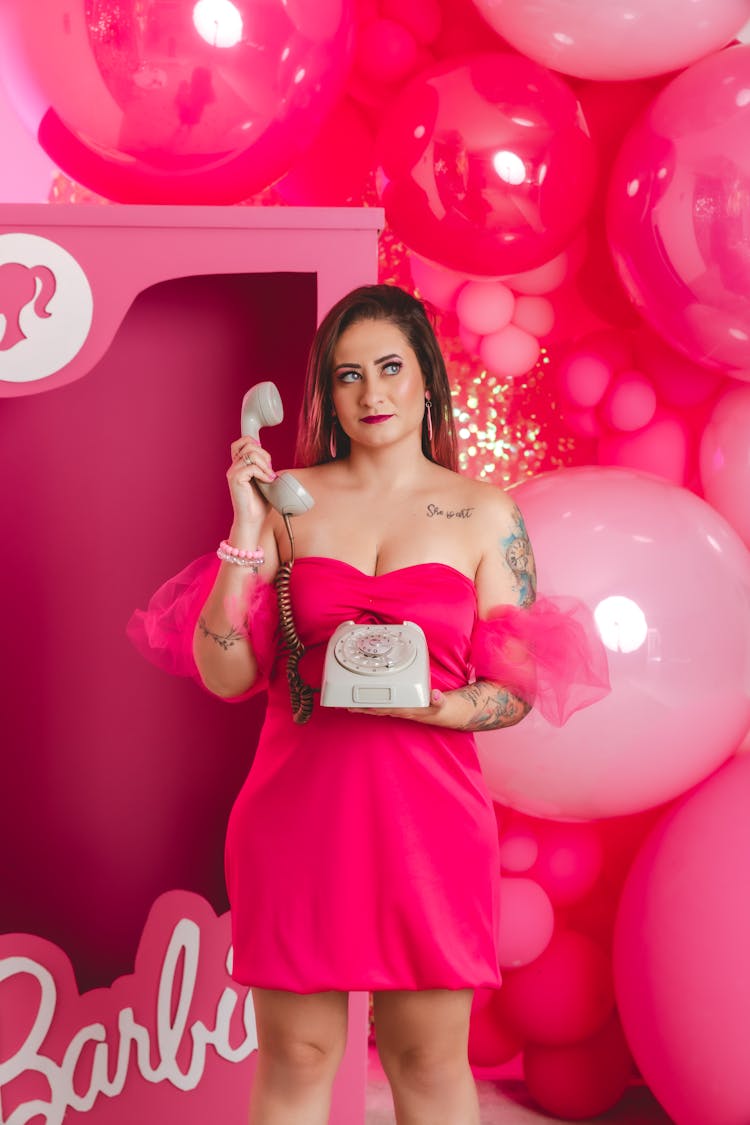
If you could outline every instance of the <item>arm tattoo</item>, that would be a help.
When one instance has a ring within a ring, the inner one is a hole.
[[[238,640],[246,639],[248,635],[246,631],[242,631],[233,626],[223,635],[218,634],[210,629],[207,624],[204,617],[200,616],[198,622],[198,626],[204,636],[213,639],[224,651],[228,651]]]
[[[536,595],[536,571],[534,557],[522,516],[518,509],[514,504],[511,532],[500,541],[505,560],[514,576],[514,589],[518,598],[518,604],[522,607],[527,607],[534,603]]]
[[[474,731],[491,730],[516,725],[531,709],[530,704],[500,685],[489,681],[478,681],[458,690],[458,694],[467,699],[474,709],[474,714],[458,729]]]

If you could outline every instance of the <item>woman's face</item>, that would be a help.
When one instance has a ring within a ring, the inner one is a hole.
[[[387,320],[363,320],[351,325],[342,333],[334,350],[332,378],[332,401],[340,425],[353,443],[377,448],[416,433],[421,447],[421,429],[425,406],[425,382],[415,354],[399,327]]]

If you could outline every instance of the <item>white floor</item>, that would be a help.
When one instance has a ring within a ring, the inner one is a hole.
[[[547,1116],[532,1104],[521,1079],[508,1077],[497,1081],[478,1081],[482,1125],[539,1125],[546,1122],[559,1124],[560,1118]],[[586,1120],[603,1125],[670,1125],[671,1120],[664,1112],[647,1089],[633,1086],[615,1108],[604,1115]],[[390,1091],[375,1051],[371,1048],[369,1058],[366,1125],[396,1125]]]

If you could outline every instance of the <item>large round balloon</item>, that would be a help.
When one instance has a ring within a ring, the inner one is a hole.
[[[664,73],[684,67],[726,45],[746,23],[749,11],[744,0],[577,0],[475,0],[476,6],[495,30],[522,53],[547,66],[570,75],[604,81],[626,80]]]
[[[637,856],[626,881],[616,921],[613,964],[619,1008],[626,1036],[642,1075],[671,1118],[683,1125],[738,1125],[750,1120],[750,1069],[747,1064],[747,1046],[750,1041],[750,821],[750,754],[741,754],[670,810],[659,822]]]
[[[746,544],[750,547],[750,505],[747,500],[750,495],[750,385],[730,385],[716,403],[704,430],[700,445],[700,475],[705,497],[731,524]]]
[[[747,201],[750,196],[750,101],[746,95],[750,85],[750,47],[739,44],[694,64],[665,87],[627,136],[616,161],[610,183],[607,220],[610,246],[624,287],[642,315],[671,344],[695,361],[742,378],[750,378],[750,241],[747,224]]]
[[[398,93],[384,117],[377,144],[381,169],[381,195],[390,227],[415,253],[449,268],[478,276],[496,276],[531,269],[548,261],[568,244],[586,215],[594,192],[595,154],[577,99],[563,80],[526,58],[501,52],[477,54],[459,62],[452,58],[419,74]]]
[[[345,82],[351,51],[351,0],[177,0],[173,3],[143,5],[134,0],[108,0],[73,5],[65,0],[45,0],[44,6],[11,0],[0,6],[0,61],[13,103],[48,155],[69,175],[88,188],[119,202],[186,203],[230,203],[240,201],[284,174],[314,135]]]
[[[520,484],[512,491],[525,517],[538,568],[541,593],[577,595],[590,607],[607,651],[612,688],[610,696],[574,714],[563,727],[553,727],[535,710],[516,726],[477,735],[483,772],[493,797],[505,805],[546,817],[585,820],[631,813],[664,803],[703,779],[729,757],[750,725],[750,555],[734,531],[712,507],[693,493],[646,474],[609,467],[580,467],[544,474]]]

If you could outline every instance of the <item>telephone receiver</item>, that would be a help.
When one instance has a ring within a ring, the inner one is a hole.
[[[260,429],[267,426],[275,426],[283,422],[284,414],[280,393],[274,383],[267,381],[254,385],[245,395],[242,402],[241,421],[241,435],[258,440]],[[254,483],[272,506],[283,515],[300,515],[312,508],[314,501],[310,495],[290,472],[280,473],[273,482],[267,483],[255,479]]]

